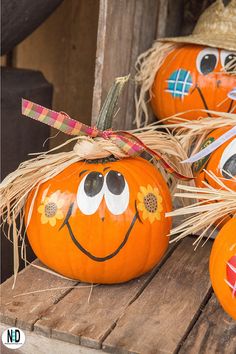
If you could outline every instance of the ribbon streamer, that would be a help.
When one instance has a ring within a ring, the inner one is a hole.
[[[71,118],[70,116],[63,112],[57,112],[49,109],[25,99],[22,99],[22,114],[26,116],[41,122],[59,130],[67,134],[77,136],[82,135],[86,135],[93,138],[99,137],[110,140],[129,156],[132,157],[139,155],[143,152],[147,152],[162,164],[163,167],[170,173],[174,175],[179,179],[186,180],[192,179],[193,177],[184,176],[180,173],[165,159],[158,153],[147,146],[138,138],[133,134],[126,131],[115,131],[109,130],[101,131],[94,127],[89,126]]]
[[[189,158],[183,161],[180,162],[182,163],[192,163],[197,161],[207,156],[213,152],[219,147],[233,137],[236,136],[236,126],[235,126],[225,133],[223,134],[216,140],[210,144],[205,148],[200,151]]]

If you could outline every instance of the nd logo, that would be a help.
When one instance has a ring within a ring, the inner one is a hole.
[[[7,342],[10,343],[19,343],[20,341],[20,330],[18,329],[8,329],[7,332]]]
[[[5,330],[2,334],[2,342],[7,348],[12,349],[16,349],[21,347],[25,342],[25,336],[24,332],[20,329],[15,327],[13,327]]]

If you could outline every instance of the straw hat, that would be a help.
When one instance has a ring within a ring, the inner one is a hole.
[[[200,17],[191,35],[169,38],[164,38],[157,40],[164,42],[185,43],[202,45],[206,45],[212,47],[220,48],[232,51],[236,51],[236,0],[232,0],[226,7],[222,0],[218,0],[207,8]]]

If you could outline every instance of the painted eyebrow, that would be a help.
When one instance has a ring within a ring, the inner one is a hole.
[[[103,172],[104,172],[109,169],[110,169],[109,165],[107,168],[106,166],[103,170]]]
[[[88,171],[89,170],[84,170],[79,173],[79,177],[83,175],[84,173]]]

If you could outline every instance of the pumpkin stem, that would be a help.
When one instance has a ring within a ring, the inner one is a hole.
[[[104,103],[99,113],[97,120],[96,128],[103,131],[106,130],[110,129],[112,126],[113,119],[116,112],[115,111],[120,94],[124,85],[129,79],[130,75],[126,75],[128,76],[120,77],[116,78],[112,86],[109,91]]]

